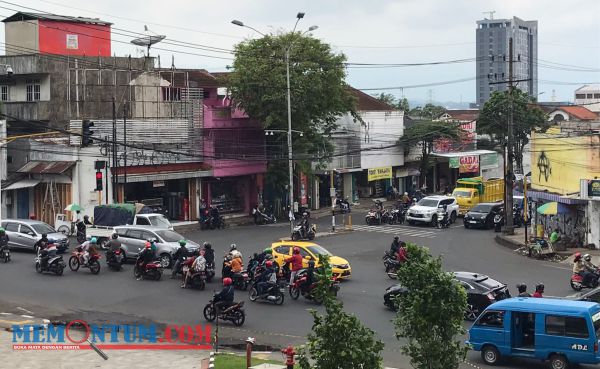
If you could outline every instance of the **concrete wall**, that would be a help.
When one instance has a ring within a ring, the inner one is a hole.
[[[28,20],[28,21],[4,23],[5,31],[5,51],[7,55],[14,55],[35,53],[39,51],[39,43],[38,20]]]
[[[588,217],[589,223],[588,243],[594,243],[596,246],[596,248],[600,248],[600,201],[588,201]]]
[[[388,146],[395,145],[399,139],[403,135],[404,127],[404,111],[398,111],[388,112],[380,111],[365,111],[359,112],[366,124],[362,127],[361,152],[361,168],[365,169],[389,166],[400,166],[404,164],[404,151],[402,147],[398,146],[387,148],[383,148]]]

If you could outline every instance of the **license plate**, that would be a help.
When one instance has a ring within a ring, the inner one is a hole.
[[[470,223],[474,223],[472,224],[478,223],[476,221],[472,220],[470,221],[468,222]]]

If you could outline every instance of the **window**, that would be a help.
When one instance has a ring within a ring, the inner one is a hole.
[[[475,325],[479,326],[483,326],[497,328],[502,328],[504,325],[504,311],[488,311],[478,319]]]
[[[279,246],[275,248],[275,251],[280,254],[287,255],[289,255],[289,253],[291,246]]]
[[[40,100],[41,90],[40,80],[38,79],[33,79],[31,80],[27,80],[26,93],[26,97],[27,101],[38,101]]]
[[[127,233],[128,237],[135,239],[141,240],[142,238],[142,232],[138,230],[128,230]]]
[[[20,233],[25,234],[31,235],[35,235],[34,230],[29,227],[21,224]]]
[[[157,236],[152,233],[148,231],[142,231],[141,238],[148,241],[151,240],[156,240],[157,238]]]
[[[594,95],[594,99],[600,99],[600,93],[595,93]]]
[[[180,101],[181,99],[181,89],[176,87],[162,87],[162,91],[163,101]]]
[[[9,86],[5,85],[1,85],[3,86],[0,86],[0,100],[3,101],[9,101]]]
[[[120,229],[116,229],[116,233],[117,233],[119,237],[123,237],[128,238],[131,236],[127,234],[127,229],[119,228]]]
[[[589,99],[593,98],[593,94],[587,94],[587,98]]]
[[[13,232],[18,232],[19,225],[17,224],[19,223],[9,223],[4,226],[4,227],[6,231]]]
[[[45,234],[54,233],[57,231],[56,230],[47,224],[43,223],[39,223],[37,224],[33,224],[32,226],[35,231],[39,234]]]
[[[579,338],[588,338],[589,336],[587,324],[586,320],[583,318],[568,317],[560,316],[553,316],[547,315],[545,321],[546,334],[551,335]]]
[[[136,224],[139,225],[150,225],[150,221],[147,218],[143,217],[137,217],[136,220]]]

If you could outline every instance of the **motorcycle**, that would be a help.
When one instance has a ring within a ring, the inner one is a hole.
[[[215,275],[215,267],[214,263],[206,263],[206,280],[209,284],[211,282]]]
[[[274,224],[278,221],[277,220],[274,214],[271,211],[270,213],[262,212],[259,207],[255,206],[252,210],[252,215],[254,216],[255,224],[259,225],[262,224]]]
[[[438,229],[448,228],[450,226],[451,222],[448,216],[447,212],[442,209],[438,209],[437,214],[437,218],[436,225]]]
[[[341,200],[342,199],[338,199],[337,202],[339,208],[339,212],[342,214],[349,213],[351,212],[351,206],[347,199]]]
[[[201,229],[204,230],[209,229],[213,230],[216,229],[225,229],[226,225],[224,217],[221,215],[217,216],[209,215],[201,222]]]
[[[81,247],[77,247],[75,251],[72,252],[72,256],[69,259],[69,268],[74,272],[78,271],[80,267],[85,267],[89,268],[91,273],[97,275],[100,271],[101,266],[99,262],[100,256],[98,253],[89,255],[89,258],[87,263],[84,262],[83,257],[84,253]]]
[[[322,302],[321,298],[314,293],[319,281],[313,282],[309,287],[303,287],[307,279],[307,273],[306,269],[301,269],[296,275],[293,282],[289,287],[289,293],[291,298],[295,300],[301,295],[308,300],[311,300],[320,305]],[[334,277],[332,277],[330,282],[329,291],[330,295],[337,296],[339,289],[339,281]]]
[[[314,224],[310,225],[307,232],[306,233],[301,225],[299,225],[295,226],[292,233],[291,237],[293,241],[296,241],[304,239],[312,240],[315,238],[316,232],[316,226],[317,225]]]
[[[5,263],[7,263],[11,261],[11,252],[9,248],[7,247],[3,247],[5,248],[0,249],[0,260],[1,260]]]
[[[570,281],[571,288],[576,291],[580,291],[584,288],[588,288],[592,289],[598,287],[599,283],[600,273],[600,269],[595,269],[597,270],[592,274],[594,278],[590,277],[588,282],[584,284],[584,279],[582,275],[575,273],[572,274]]]
[[[513,206],[513,225],[517,227],[521,227],[523,225],[524,221],[523,217],[519,208],[515,206]],[[494,231],[497,232],[501,232],[502,226],[504,226],[505,222],[504,216],[503,213],[499,213],[494,216]]]
[[[232,279],[234,288],[240,290],[247,290],[250,280],[248,273],[245,269],[240,273],[233,273]]]
[[[282,305],[285,299],[284,294],[284,289],[283,285],[279,283],[270,285],[266,291],[263,294],[259,295],[257,291],[257,283],[255,282],[252,286],[249,292],[249,298],[252,302],[261,300],[271,302],[277,305]]]
[[[107,251],[105,257],[106,255],[106,261],[107,265],[111,270],[120,271],[122,270],[123,259],[123,255],[121,254],[121,250],[117,250],[113,252]]]
[[[366,224],[369,225],[381,224],[381,218],[379,210],[375,209],[370,209],[365,217]]]
[[[189,278],[188,285],[195,289],[201,290],[204,290],[206,285],[206,276],[207,276],[205,271],[199,271],[201,272],[196,272],[192,275]]]
[[[140,260],[139,255],[136,260],[135,265],[133,271],[135,278],[139,278],[155,280],[157,281],[161,279],[162,273],[162,264],[158,261],[153,261],[146,264],[143,270],[140,270]]]
[[[385,267],[385,271],[389,278],[392,279],[397,279],[397,272],[399,265],[400,267],[400,262],[396,260],[396,258],[392,255],[390,251],[386,251],[382,259]]]
[[[390,211],[390,215],[388,218],[388,222],[390,225],[393,224],[403,224],[406,218],[406,211],[404,208],[400,209],[401,208],[397,208]]]
[[[383,224],[387,223],[392,224],[393,222],[393,215],[392,215],[390,210],[383,208],[385,209],[380,210],[380,223],[384,223]]]
[[[245,302],[241,301],[242,302],[235,303],[231,306],[219,312],[218,318],[222,320],[230,321],[236,326],[242,326],[245,321],[245,312],[243,308]],[[217,308],[215,307],[214,298],[203,308],[203,314],[206,320],[210,322],[214,321],[217,317]]]
[[[56,256],[49,258],[44,266],[42,260],[43,256],[42,255],[43,251],[39,250],[37,255],[35,259],[35,266],[36,272],[40,273],[45,272],[51,272],[57,275],[63,275],[63,272],[66,265],[62,257],[63,256]]]

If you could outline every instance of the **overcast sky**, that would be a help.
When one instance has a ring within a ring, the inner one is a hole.
[[[231,19],[239,19],[263,32],[292,29],[297,11],[305,12],[306,16],[299,24],[300,30],[316,24],[320,27],[312,35],[335,46],[335,50],[346,54],[349,62],[370,63],[413,63],[475,58],[475,22],[488,16],[482,12],[495,11],[494,19],[516,17],[539,22],[539,60],[543,61],[597,69],[591,72],[570,71],[539,67],[540,101],[551,101],[554,90],[557,101],[572,100],[578,82],[600,82],[600,1],[596,0],[388,0],[319,0],[307,1],[255,0],[218,2],[179,0],[105,0],[101,1],[79,0],[12,0],[15,5],[0,1],[0,15],[7,17],[17,10],[36,11],[26,7],[62,15],[97,17],[114,23],[113,28],[142,32],[145,23],[155,33],[167,35],[168,39],[228,49],[245,38],[258,36],[253,31],[230,24]],[[349,69],[348,82],[358,88],[373,88],[407,86],[471,78],[475,77],[475,62],[450,65],[376,69]],[[224,71],[231,61],[185,54],[177,51],[229,58],[229,54],[163,44],[157,46],[174,51],[154,50],[153,55],[160,54],[163,66],[169,66],[173,54],[176,67],[203,68],[212,71]],[[475,81],[466,82],[421,88],[405,88],[402,93],[410,99],[427,99],[430,95],[434,101],[474,101]],[[131,37],[113,34],[113,51],[118,55],[136,55],[136,46],[114,41],[130,41]],[[400,89],[387,91],[400,97]],[[1,40],[5,31],[2,27],[0,34]]]

